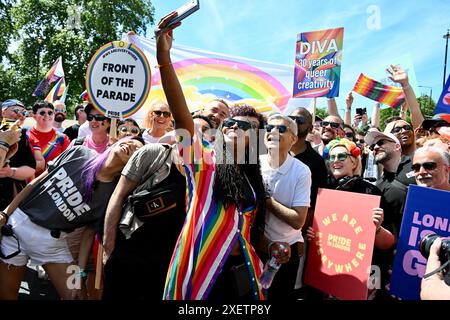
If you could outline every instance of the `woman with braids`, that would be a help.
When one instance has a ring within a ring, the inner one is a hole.
[[[24,276],[28,260],[34,264],[43,266],[62,299],[70,299],[80,296],[80,286],[72,288],[68,285],[74,277],[73,272],[76,268],[68,269],[73,260],[66,241],[67,234],[77,228],[88,226],[82,238],[78,262],[79,270],[75,277],[86,278],[84,270],[96,228],[100,228],[109,198],[113,191],[123,168],[135,150],[143,146],[142,138],[132,138],[128,137],[117,142],[99,156],[93,151],[82,146],[77,146],[67,150],[51,162],[43,173],[24,188],[4,211],[0,213],[1,240],[0,247],[0,300],[17,298],[21,281]],[[78,283],[83,282],[78,278]]]
[[[259,280],[262,270],[262,264],[252,244],[259,243],[264,226],[265,192],[258,161],[256,141],[250,141],[251,135],[264,125],[262,118],[252,107],[241,106],[231,110],[231,118],[225,120],[222,129],[217,132],[214,147],[204,139],[200,132],[195,132],[192,117],[188,108],[175,71],[171,63],[170,52],[172,41],[172,28],[165,29],[168,21],[177,13],[164,17],[159,24],[157,35],[157,55],[163,88],[175,122],[178,136],[182,134],[183,141],[177,145],[183,162],[187,184],[187,212],[184,225],[174,250],[168,271],[163,299],[176,299],[195,300],[206,299],[217,302],[226,300],[245,301],[265,298]]]

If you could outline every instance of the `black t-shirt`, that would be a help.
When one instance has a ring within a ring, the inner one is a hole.
[[[412,157],[408,155],[406,156],[402,156],[401,161],[397,170],[397,180],[407,186],[411,184],[416,184],[415,175],[414,177],[414,172],[411,167],[412,165]]]
[[[9,166],[15,168],[23,166],[28,166],[34,169],[36,168],[36,162],[32,152],[32,150],[28,142],[28,139],[26,133],[26,129],[22,129],[22,135],[18,143],[18,149],[16,153],[10,160]],[[26,185],[26,181],[22,181],[9,178],[0,178],[0,210],[4,210],[11,202],[13,200],[15,191],[20,192]]]
[[[77,123],[69,127],[64,130],[64,134],[66,134],[71,141],[77,138],[78,136],[79,129],[80,125]]]
[[[309,142],[306,142],[307,147],[305,151],[294,156],[299,160],[309,167],[311,174],[311,181],[312,179],[311,188],[311,199],[310,208],[315,208],[316,198],[317,198],[318,188],[323,188],[327,186],[327,171],[324,159],[312,148]]]
[[[396,237],[398,237],[400,229],[402,219],[403,215],[403,211],[407,193],[407,187],[396,180],[396,173],[384,171],[382,176],[378,179],[376,183],[377,187],[381,190],[383,194],[381,202],[381,207],[384,211],[384,219],[386,222],[386,228],[393,232]],[[389,226],[390,223],[392,227]]]

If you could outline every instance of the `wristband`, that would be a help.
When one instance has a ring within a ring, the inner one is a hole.
[[[12,178],[15,176],[17,169],[18,168],[11,168],[12,172],[12,175],[9,177]]]
[[[172,63],[168,63],[166,64],[158,64],[154,67],[157,68],[159,68],[160,69],[164,67],[172,65]]]
[[[3,146],[9,149],[10,148],[10,144],[7,143],[7,142],[0,140],[0,146]]]
[[[8,222],[9,217],[4,211],[0,211],[0,215],[2,215],[5,219],[6,220],[5,223],[6,225],[7,220]]]
[[[402,86],[403,91],[404,90],[410,88],[410,85],[409,84],[405,86]]]

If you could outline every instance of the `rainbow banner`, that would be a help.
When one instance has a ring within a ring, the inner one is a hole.
[[[404,96],[402,88],[385,85],[368,77],[361,73],[353,89],[356,92],[368,98],[379,102],[388,105],[393,108],[397,108],[405,102]]]
[[[45,97],[45,101],[52,103],[57,100],[64,95],[66,88],[65,82],[65,78],[63,76],[56,84],[48,94],[46,98]]]
[[[46,74],[44,78],[38,85],[32,95],[35,96],[43,96],[46,92],[48,88],[49,85],[61,78],[64,77],[64,72],[62,64],[62,59],[60,56],[55,62],[48,72]]]
[[[344,28],[331,29],[309,32],[299,33],[297,37],[294,77],[293,98],[337,97],[339,94],[340,75],[342,56],[343,38]]]
[[[290,90],[292,83],[293,71],[290,66],[249,59],[180,46],[173,45],[171,52],[172,60],[184,92],[189,108],[193,111],[201,109],[208,102],[216,98],[224,99],[233,103],[245,103],[255,107],[260,112],[280,111],[286,113],[297,107],[303,107],[308,108],[311,99],[304,100],[292,99]],[[161,84],[159,69],[153,68],[152,75],[151,92],[145,104],[132,118],[139,120],[143,119],[152,101],[157,100],[166,101]],[[133,43],[142,50],[153,67],[157,65],[155,41],[138,36],[125,34],[121,40]]]

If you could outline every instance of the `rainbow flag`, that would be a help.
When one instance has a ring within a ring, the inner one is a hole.
[[[38,85],[34,91],[32,95],[35,96],[43,96],[47,90],[49,85],[61,78],[64,77],[64,72],[62,64],[62,59],[60,56],[55,62],[48,72],[46,74],[44,78]]]
[[[45,97],[45,101],[52,103],[57,100],[58,100],[58,98],[62,97],[66,90],[65,79],[63,76],[56,84],[48,94],[46,98]]]
[[[80,99],[82,99],[82,101],[89,101],[89,96],[87,90],[86,90],[80,95]]]
[[[379,102],[387,105],[393,108],[397,108],[405,102],[404,95],[402,88],[398,87],[391,86],[385,85],[368,77],[361,73],[353,89],[356,92],[368,98]]]

